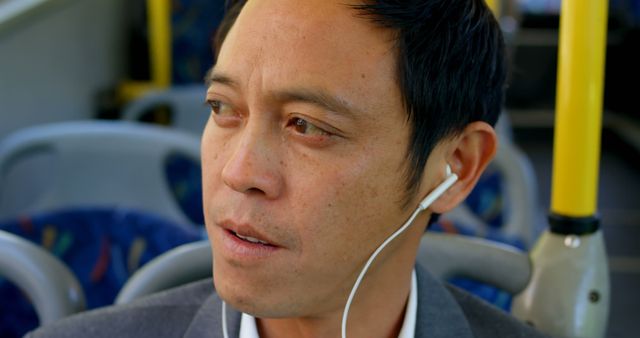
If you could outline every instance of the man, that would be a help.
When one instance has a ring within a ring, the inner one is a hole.
[[[91,312],[46,327],[32,336],[155,336],[222,337],[224,331],[233,337],[340,337],[343,321],[349,337],[539,337],[535,331],[461,291],[446,288],[414,263],[420,239],[433,214],[447,212],[463,201],[496,151],[496,137],[492,127],[499,113],[506,70],[500,29],[482,0],[365,1],[311,0],[248,0],[228,32],[209,77],[207,100],[213,111],[202,138],[203,194],[206,226],[213,250],[215,292],[210,281],[193,284],[124,306]],[[361,270],[375,249],[408,221],[423,198],[455,173],[456,177],[440,196],[408,224],[408,228],[381,250],[362,280],[348,311],[344,307]]]

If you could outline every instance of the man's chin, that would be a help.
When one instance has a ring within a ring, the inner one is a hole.
[[[220,294],[220,298],[230,307],[236,310],[250,315],[257,318],[278,318],[293,317],[292,314],[282,311],[278,311],[277,307],[282,306],[282,304],[275,304],[266,302],[262,299],[258,299],[257,297],[248,297],[245,295],[235,295],[237,294],[228,295]]]
[[[265,315],[264,308],[267,306],[261,306],[261,304],[265,302],[264,296],[254,292],[252,292],[250,287],[244,287],[238,283],[234,283],[223,278],[216,278],[214,273],[214,283],[217,294],[228,306],[238,311],[249,314],[255,317],[261,317]]]
[[[257,318],[284,318],[297,317],[300,315],[295,311],[296,307],[295,304],[287,304],[287,300],[291,297],[277,297],[277,291],[271,292],[248,292],[239,285],[233,283],[227,284],[227,281],[222,280],[218,281],[214,278],[215,287],[219,297],[230,307],[236,310],[250,315]]]

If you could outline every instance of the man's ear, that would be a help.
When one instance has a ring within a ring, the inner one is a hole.
[[[458,175],[458,179],[454,185],[437,200],[431,205],[430,209],[434,212],[442,214],[454,208],[466,198],[475,186],[482,173],[493,158],[497,149],[497,137],[493,128],[488,124],[484,122],[473,122],[466,127],[462,133],[447,142],[444,156],[447,163],[451,166],[452,172]]]

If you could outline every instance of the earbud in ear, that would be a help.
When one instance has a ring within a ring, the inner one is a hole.
[[[421,201],[419,208],[424,211],[427,208],[438,198],[455,183],[458,179],[457,174],[453,173],[449,164],[447,164],[446,169],[446,174],[447,176],[445,180],[439,185]]]

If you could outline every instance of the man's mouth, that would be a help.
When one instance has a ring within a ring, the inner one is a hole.
[[[243,262],[249,264],[257,262],[271,256],[282,249],[279,243],[270,238],[267,234],[263,233],[247,223],[237,223],[227,220],[217,223],[221,230],[223,235],[216,252],[221,254],[236,263]]]
[[[260,244],[268,246],[272,246],[271,244],[265,241],[249,236],[244,236],[237,233],[231,230],[227,230],[229,231],[234,235],[239,238],[245,241],[256,244]]]

